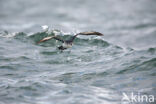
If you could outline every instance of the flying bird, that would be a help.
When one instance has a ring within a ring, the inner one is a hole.
[[[93,32],[81,32],[73,36],[68,40],[64,40],[56,36],[52,36],[46,37],[39,41],[38,44],[42,42],[49,41],[47,40],[53,39],[57,40],[63,43],[62,45],[57,48],[60,50],[64,50],[72,47],[74,39],[79,35],[92,35],[103,36],[103,34],[99,32],[91,31]]]

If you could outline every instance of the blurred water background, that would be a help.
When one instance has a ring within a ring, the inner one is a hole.
[[[123,104],[122,98],[124,93],[129,95],[133,92],[142,95],[156,95],[156,5],[156,0],[28,0],[0,0],[0,79],[0,104]],[[90,36],[78,36],[75,41],[74,45],[71,49],[61,52],[55,48],[61,44],[55,40],[51,40],[41,44],[36,44],[37,41],[47,36],[58,34],[60,38],[68,39],[70,36],[82,31],[97,31],[103,33],[104,37]],[[49,31],[47,32],[42,31],[41,26],[44,25],[49,25]],[[150,103],[145,101],[138,104],[148,104]],[[135,104],[139,102],[133,102]]]

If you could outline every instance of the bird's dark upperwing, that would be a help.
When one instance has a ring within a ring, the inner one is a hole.
[[[51,39],[55,39],[62,42],[63,44],[64,42],[65,41],[55,36],[48,36],[50,37],[46,37],[39,41],[38,44],[42,42],[47,41]]]
[[[92,31],[90,32],[83,32],[76,34],[79,35],[92,35],[103,36],[103,34],[99,32]]]
[[[92,35],[103,36],[103,34],[99,32],[92,31],[90,32],[81,32],[73,36],[70,41],[74,41],[75,38],[79,35]]]

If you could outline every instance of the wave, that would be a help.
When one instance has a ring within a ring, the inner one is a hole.
[[[136,50],[131,53],[127,56],[123,56],[125,57],[123,58],[121,64],[122,62],[122,66],[121,69],[115,74],[125,74],[139,72],[143,71],[147,72],[145,71],[149,71],[151,72],[155,70],[156,66],[156,59],[155,52],[156,48],[148,48],[150,49],[138,51]],[[123,62],[123,60],[124,60],[127,59],[126,61],[130,61],[128,62]]]
[[[30,42],[37,45],[37,42],[42,39],[48,36],[52,36],[56,35],[56,30],[51,30],[53,31],[47,32],[48,31],[39,32],[31,34],[24,33],[24,32],[11,33],[5,32],[7,31],[2,32],[0,36],[2,37],[9,38],[13,38],[23,42]],[[92,36],[84,39],[80,37],[77,37],[74,42],[74,44],[81,45],[89,44],[92,45],[96,45],[104,47],[106,47],[110,45],[111,44],[101,38],[97,38],[96,36]],[[62,30],[57,30],[57,32],[61,35],[57,35],[58,37],[66,40],[71,38],[71,36],[75,35],[71,33],[64,33],[60,31]],[[56,40],[52,39],[48,41],[40,44],[40,46],[47,46],[54,45],[56,44]]]
[[[74,42],[74,44],[79,48],[75,48],[70,54],[70,56],[68,56],[69,52],[64,52],[64,56],[60,54],[58,54],[58,51],[52,48],[45,48],[48,47],[54,47],[60,44],[60,43],[53,39],[50,40],[40,44],[37,44],[37,42],[45,37],[50,36],[56,35],[61,38],[64,39],[68,39],[75,34],[71,33],[65,33],[60,30],[51,30],[53,31],[49,31],[37,32],[32,34],[28,34],[23,32],[13,33],[4,32],[0,34],[1,37],[8,38],[12,38],[18,41],[24,42],[25,44],[29,43],[33,45],[38,46],[45,49],[39,49],[39,54],[44,55],[42,56],[47,57],[41,61],[46,64],[69,64],[67,63],[78,64],[78,62],[80,62],[90,66],[93,63],[97,65],[98,64],[107,63],[111,66],[115,66],[114,65],[113,63],[117,64],[120,68],[114,72],[117,74],[123,74],[135,72],[140,71],[146,71],[151,70],[155,68],[156,60],[155,58],[156,48],[152,47],[144,50],[136,50],[129,48],[125,48],[115,45],[112,44],[104,40],[103,38],[94,36],[84,37],[77,37]],[[61,57],[69,57],[71,59],[63,58]],[[82,46],[88,48],[85,48],[81,49]],[[93,49],[94,45],[96,49]],[[84,51],[81,54],[80,51]],[[95,61],[96,58],[99,61]],[[106,66],[108,65],[104,64],[102,64]],[[112,67],[109,69],[112,70]]]

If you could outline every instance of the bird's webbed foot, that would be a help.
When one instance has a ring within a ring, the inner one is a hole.
[[[59,50],[63,50],[68,49],[62,46],[59,46],[58,48]]]

